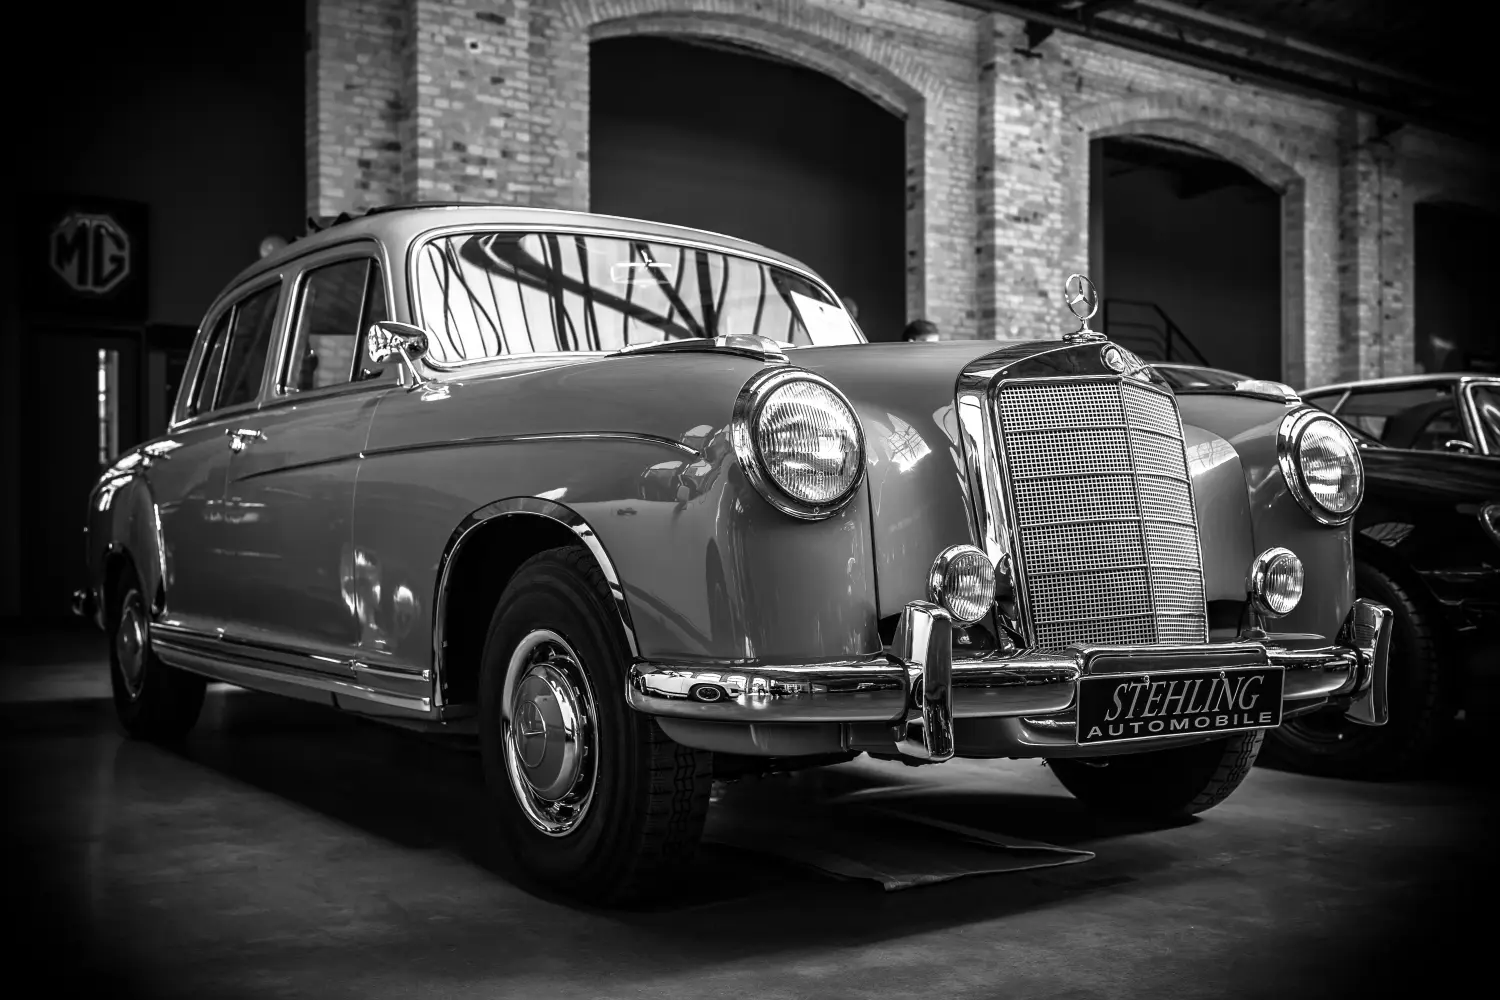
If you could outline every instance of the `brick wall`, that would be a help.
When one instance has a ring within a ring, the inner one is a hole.
[[[956,337],[1051,337],[1066,324],[1060,288],[1067,273],[1088,266],[1089,140],[1110,135],[1149,134],[1193,142],[1243,166],[1283,195],[1283,363],[1285,379],[1300,386],[1350,376],[1411,370],[1411,206],[1422,197],[1492,198],[1487,162],[1466,147],[1409,130],[1380,136],[1368,117],[1058,33],[1029,50],[1021,21],[933,0],[312,0],[309,81],[309,207],[322,215],[396,200],[480,199],[585,210],[588,196],[588,44],[595,39],[633,34],[708,36],[766,50],[839,79],[907,120],[907,297],[909,317],[926,316]]]

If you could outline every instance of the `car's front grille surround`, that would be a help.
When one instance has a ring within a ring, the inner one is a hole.
[[[1174,398],[1150,386],[1121,378],[1050,378],[1002,382],[995,390],[993,408],[1014,553],[1029,630],[1036,648],[1053,649],[1077,643],[1102,644],[1190,643],[1207,641],[1207,620],[1200,545],[1182,427]]]

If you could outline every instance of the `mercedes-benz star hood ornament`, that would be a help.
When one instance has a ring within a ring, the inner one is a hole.
[[[1079,330],[1064,336],[1064,340],[1071,343],[1079,343],[1103,340],[1105,335],[1091,329],[1088,324],[1089,320],[1096,315],[1099,309],[1099,298],[1094,285],[1088,277],[1074,272],[1065,280],[1064,293],[1065,304],[1081,324]]]

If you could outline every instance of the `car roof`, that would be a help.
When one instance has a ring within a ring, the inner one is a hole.
[[[1302,395],[1333,393],[1354,389],[1413,386],[1429,383],[1452,382],[1500,382],[1500,376],[1477,373],[1452,372],[1448,373],[1430,373],[1395,376],[1358,380],[1329,384],[1310,388],[1303,391]]]
[[[455,226],[481,226],[571,228],[696,243],[731,252],[755,255],[816,276],[814,270],[796,259],[763,246],[723,234],[650,221],[582,212],[471,202],[437,202],[383,206],[354,217],[340,216],[338,220],[309,234],[295,238],[291,243],[246,267],[229,283],[229,287],[239,285],[305,254],[355,238],[371,238],[404,245],[433,229]]]

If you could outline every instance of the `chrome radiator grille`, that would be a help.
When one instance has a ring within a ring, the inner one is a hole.
[[[1154,390],[1123,380],[1061,379],[1007,384],[999,390],[997,410],[1011,508],[1034,638],[1041,649],[1052,649],[1075,643],[1123,644],[1204,642],[1207,628],[1202,564],[1182,430],[1174,399]]]

